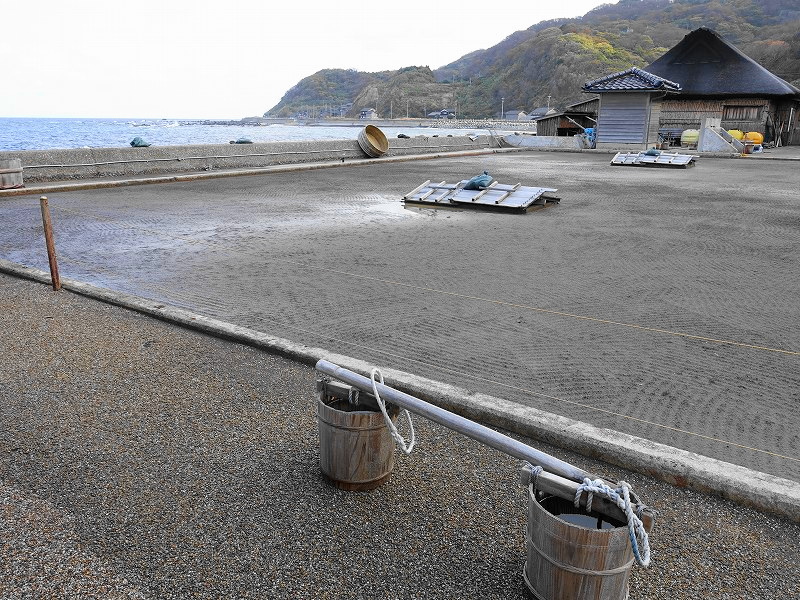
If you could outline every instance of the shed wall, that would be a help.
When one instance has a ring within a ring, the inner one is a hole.
[[[605,93],[601,95],[597,128],[597,144],[639,144],[644,145],[647,141],[649,118],[649,93]]]
[[[561,117],[559,115],[555,117],[547,117],[537,121],[537,135],[548,136],[556,136],[559,122]]]
[[[768,141],[772,139],[772,120],[776,114],[776,103],[770,99],[750,97],[703,99],[669,99],[664,101],[660,119],[660,127],[668,129],[698,129],[703,119],[708,117],[722,119],[721,127],[727,130],[736,129],[744,131],[757,131],[763,133]]]
[[[658,140],[660,117],[663,106],[663,100],[657,99],[659,100],[652,100],[650,105],[647,138],[646,142],[647,142],[648,147],[658,144]]]

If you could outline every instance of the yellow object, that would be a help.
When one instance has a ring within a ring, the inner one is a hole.
[[[699,139],[699,130],[695,129],[687,129],[682,132],[681,137],[681,145],[688,145],[697,144]]]
[[[757,145],[762,144],[764,136],[759,132],[752,131],[748,132],[744,135],[744,142],[751,142]]]
[[[732,130],[728,130],[728,133],[734,138],[738,140],[742,140],[744,138],[744,134],[741,130],[733,129]]]

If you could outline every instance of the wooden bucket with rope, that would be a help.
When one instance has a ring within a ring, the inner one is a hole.
[[[341,489],[356,491],[370,490],[378,487],[389,479],[394,466],[395,444],[383,415],[372,396],[340,383],[318,380],[317,385],[318,394],[317,409],[319,434],[320,466],[323,474],[332,484]],[[399,412],[396,407],[389,407],[389,415],[395,421]]]
[[[652,519],[637,520],[631,508],[640,502],[623,481],[616,490],[599,481],[586,480],[577,495],[581,498],[586,494],[586,506],[576,506],[575,502],[540,491],[536,479],[541,470],[528,468],[523,471],[530,475],[528,489],[528,520],[526,532],[526,559],[523,574],[526,585],[538,600],[626,600],[629,595],[629,575],[634,562],[647,567],[650,559],[648,531],[652,526]],[[593,494],[605,500],[611,500],[628,514],[629,523],[592,510]]]

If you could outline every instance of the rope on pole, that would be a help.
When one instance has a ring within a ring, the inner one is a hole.
[[[411,453],[415,444],[415,432],[412,420],[411,415],[408,409],[403,409],[409,426],[411,438],[408,443],[398,431],[388,414],[384,401],[380,396],[377,387],[377,383],[384,384],[382,373],[377,368],[373,368],[371,372],[371,378],[373,394],[387,424],[390,434],[402,451],[407,455]]]

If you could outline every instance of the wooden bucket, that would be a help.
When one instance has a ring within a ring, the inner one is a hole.
[[[0,189],[14,189],[24,187],[23,182],[23,172],[21,159],[0,159]]]
[[[321,396],[318,400],[317,409],[320,446],[320,463],[322,472],[334,486],[347,490],[370,490],[376,488],[389,479],[394,465],[395,444],[390,434],[382,413],[365,405],[353,407],[346,398],[325,398]],[[399,410],[395,407],[386,407],[391,419],[396,420]]]
[[[611,522],[597,513],[587,513],[582,509],[576,509],[571,502],[554,496],[547,496],[539,500],[531,484],[529,491],[528,527],[526,533],[526,561],[524,569],[525,583],[538,600],[623,600],[628,598],[628,578],[634,559],[626,523]],[[631,493],[631,502],[637,501]]]
[[[373,158],[377,158],[387,153],[389,145],[386,136],[379,128],[372,125],[368,125],[361,130],[358,136],[358,143],[364,153],[368,156]]]

